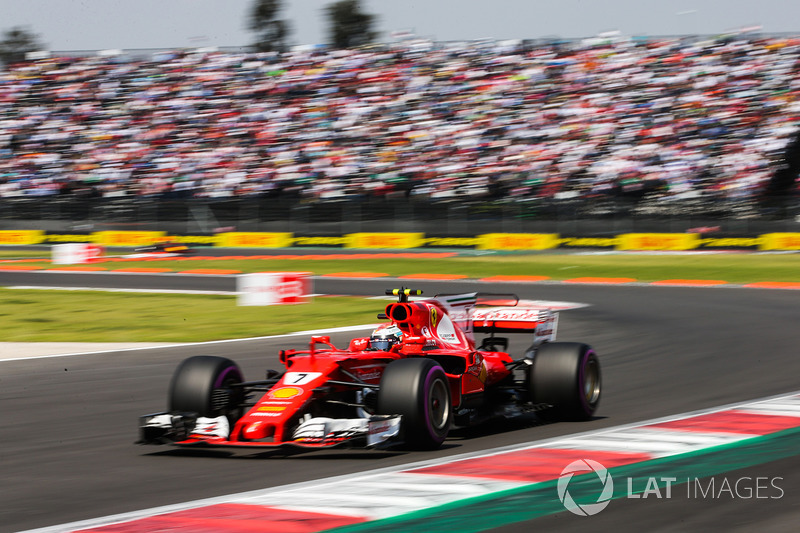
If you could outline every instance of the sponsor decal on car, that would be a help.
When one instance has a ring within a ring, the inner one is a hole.
[[[490,309],[478,309],[473,312],[473,320],[492,320],[515,321],[520,321],[533,322],[539,320],[539,310],[535,309],[505,308],[494,308]]]
[[[292,398],[299,396],[304,393],[303,389],[295,387],[280,387],[269,392],[270,397],[273,398],[285,399]]]
[[[480,381],[485,383],[488,372],[485,364],[484,359],[480,352],[475,352],[474,355],[475,359],[474,363],[468,366],[466,372],[477,377]]]
[[[442,315],[438,325],[436,328],[436,335],[442,340],[449,343],[454,343],[458,342],[458,339],[454,325],[447,315]]]
[[[276,405],[262,405],[257,408],[257,411],[262,412],[278,412],[282,411],[286,409],[286,406]]]
[[[373,370],[369,371],[360,371],[357,376],[364,381],[377,379],[381,377],[381,372],[378,370]]]

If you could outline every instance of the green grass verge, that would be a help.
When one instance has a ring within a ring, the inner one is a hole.
[[[0,289],[0,316],[4,323],[4,341],[31,342],[192,342],[277,334],[319,327],[332,327],[374,322],[381,306],[378,302],[349,298],[324,298],[302,306],[260,307],[238,307],[233,296],[104,293],[89,291],[47,292]],[[553,281],[581,277],[626,277],[645,282],[668,279],[723,280],[734,284],[764,281],[800,282],[800,254],[636,255],[498,254],[479,255],[465,254],[445,259],[404,258],[388,259],[323,259],[317,260],[273,259],[170,260],[100,263],[107,269],[138,267],[167,268],[177,271],[197,269],[220,269],[247,272],[272,271],[307,271],[318,275],[342,272],[372,272],[397,276],[415,273],[459,274],[472,278],[506,275],[549,276]],[[22,263],[50,269],[51,263]]]
[[[19,289],[0,289],[0,318],[4,326],[3,342],[195,342],[263,336],[310,329],[374,323],[385,304],[379,301],[348,297],[332,297],[316,298],[311,303],[292,306],[255,306],[239,307],[234,296],[99,292],[91,291],[50,291]]]
[[[415,273],[430,273],[453,274],[476,278],[503,275],[547,276],[555,281],[579,277],[626,277],[645,282],[669,279],[721,280],[733,283],[741,283],[765,281],[800,282],[800,254],[744,254],[648,255],[501,254],[478,255],[466,254],[444,259],[405,258],[337,259],[304,260],[284,259],[162,260],[127,262],[103,262],[98,265],[108,269],[139,267],[154,268],[167,268],[178,271],[200,269],[220,269],[247,272],[272,271],[305,271],[320,275],[341,272],[370,272],[398,276]],[[53,268],[50,263],[23,263],[41,268]]]
[[[8,249],[4,249],[0,246],[0,260],[5,259],[26,258],[40,258],[49,259],[51,255],[51,252],[40,250],[23,250],[18,248]]]

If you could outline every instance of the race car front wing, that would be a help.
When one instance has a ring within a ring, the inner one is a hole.
[[[318,448],[349,444],[355,446],[359,445],[370,448],[382,448],[400,444],[401,415],[374,415],[367,418],[340,419],[306,416],[294,431],[290,441],[282,442],[248,441],[230,440],[231,429],[227,418],[223,416],[212,418],[198,416],[194,413],[164,413],[145,414],[140,419],[138,444],[161,444],[217,446],[268,447],[287,445]]]

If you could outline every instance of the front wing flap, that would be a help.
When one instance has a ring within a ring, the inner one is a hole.
[[[368,418],[349,419],[309,418],[303,421],[295,431],[292,440],[280,442],[276,441],[248,441],[230,440],[230,426],[226,417],[222,416],[214,418],[199,417],[194,413],[168,413],[164,412],[142,416],[140,419],[138,444],[168,444],[182,446],[197,446],[255,448],[272,448],[286,446],[308,448],[327,448],[339,446],[374,448],[384,448],[400,444],[401,415],[374,415]]]

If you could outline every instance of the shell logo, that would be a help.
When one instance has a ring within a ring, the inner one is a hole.
[[[273,390],[269,393],[270,397],[275,398],[284,399],[293,398],[302,394],[304,390],[296,387],[282,387],[277,389]]]

